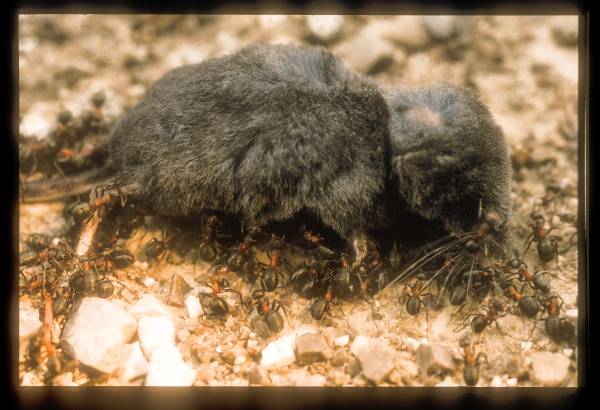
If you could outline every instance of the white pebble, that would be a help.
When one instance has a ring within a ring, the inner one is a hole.
[[[269,343],[262,352],[261,365],[266,368],[282,367],[290,365],[295,362],[294,344],[294,340],[296,336],[295,332],[292,332],[280,337],[277,339]]]
[[[531,349],[532,345],[532,343],[531,341],[527,341],[525,342],[521,342],[521,349],[524,353],[525,352]]]
[[[500,376],[496,375],[497,376],[494,376],[490,384],[491,387],[503,387],[503,384],[502,379]]]
[[[346,346],[349,342],[350,338],[349,335],[344,335],[334,339],[334,342],[335,346],[341,347]]]
[[[138,320],[143,317],[150,316],[162,316],[171,317],[171,313],[163,303],[157,299],[154,295],[150,294],[144,294],[136,303],[128,308],[128,312],[134,316]]]
[[[281,24],[287,19],[287,15],[261,15],[258,17],[259,25],[264,29],[269,30]]]
[[[149,287],[153,286],[156,282],[156,280],[154,278],[150,277],[146,277],[143,282],[144,286]]]
[[[108,300],[95,297],[84,297],[76,313],[66,324],[63,331],[61,345],[65,353],[86,365],[106,373],[112,373],[120,365],[124,347],[136,332],[137,323],[134,317]]]
[[[410,337],[406,337],[403,341],[404,345],[406,346],[408,351],[413,352],[417,349],[420,343],[415,339]]]
[[[577,308],[573,308],[566,311],[565,314],[567,317],[573,321],[576,321],[578,317],[578,310]]]
[[[339,15],[312,15],[306,17],[306,22],[311,33],[324,42],[330,41],[336,38],[340,34],[343,24],[343,17]]]
[[[518,379],[516,378],[509,378],[506,383],[508,387],[515,387],[517,385]]]
[[[186,298],[184,303],[186,307],[187,313],[189,318],[197,318],[205,314],[204,313],[202,307],[199,301],[198,297],[190,294]]]
[[[180,351],[175,346],[169,345],[162,345],[153,351],[148,368],[148,373],[145,384],[147,386],[191,386],[194,382],[196,378],[196,371],[183,361]]]
[[[140,319],[138,323],[138,333],[142,349],[146,357],[151,357],[154,350],[160,346],[169,345],[174,345],[175,335],[174,323],[168,318],[164,316],[155,317],[149,316]]]
[[[574,354],[574,350],[570,348],[565,348],[564,350],[563,348],[563,353],[566,357],[571,358]]]
[[[122,382],[127,382],[135,378],[145,375],[148,371],[148,363],[142,352],[139,341],[137,341],[128,346],[128,350],[125,354],[125,358],[119,369],[120,377],[119,377]]]

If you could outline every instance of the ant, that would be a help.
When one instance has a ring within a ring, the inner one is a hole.
[[[216,229],[221,223],[217,216],[213,215],[209,215],[205,223],[202,227],[201,234],[201,243],[197,250],[197,257],[199,256],[203,261],[207,262],[211,262],[215,260],[218,255],[218,250],[215,244],[216,242]]]
[[[549,295],[546,300],[547,317],[544,319],[545,325],[545,329],[548,334],[553,340],[558,342],[563,341],[572,341],[575,336],[575,329],[569,319],[564,317],[560,317],[560,312],[563,305],[563,301],[561,297],[557,295]]]
[[[479,314],[469,315],[465,320],[472,316],[473,318],[470,324],[471,329],[473,332],[478,334],[483,332],[491,323],[495,323],[499,331],[500,327],[496,319],[498,319],[506,314],[508,310],[508,304],[504,301],[496,298],[490,301],[488,307],[482,306],[486,311],[485,315]],[[465,328],[462,325],[460,329]],[[459,329],[455,329],[456,332]]]
[[[533,288],[540,291],[545,294],[550,292],[551,288],[551,284],[547,277],[542,272],[549,272],[544,269],[538,269],[533,273],[528,270],[527,266],[524,262],[519,259],[513,259],[507,263],[507,267],[517,271],[513,274],[518,274],[519,281],[527,283]]]
[[[415,316],[419,314],[422,305],[426,306],[425,302],[421,298],[421,296],[430,296],[430,294],[426,294],[422,293],[425,288],[420,281],[416,281],[411,287],[406,283],[404,291],[404,295],[409,294],[409,298],[406,302],[406,310],[410,315]],[[401,303],[404,304],[404,297]]]
[[[504,289],[505,295],[517,302],[519,308],[522,314],[530,318],[534,318],[539,311],[539,305],[536,299],[532,296],[523,296],[523,289],[519,292],[512,283]]]
[[[282,310],[287,318],[287,314],[281,303],[277,300],[273,300],[270,304],[265,292],[263,289],[258,289],[253,291],[251,295],[252,303],[256,307],[257,313],[263,317],[270,331],[274,333],[278,333],[282,331],[284,327],[284,323],[283,318],[278,310]]]
[[[279,279],[281,278],[287,290],[287,286],[284,275],[280,268],[282,260],[281,255],[281,249],[283,246],[284,237],[273,234],[272,237],[267,254],[270,260],[269,264],[260,269],[256,278],[254,278],[253,287],[257,280],[259,280],[263,290],[267,292],[273,292],[279,287]]]
[[[315,252],[320,258],[327,259],[332,259],[336,257],[337,253],[333,250],[327,247],[322,244],[324,238],[321,234],[316,234],[309,230],[304,227],[302,227],[303,238]]]
[[[149,242],[144,245],[144,252],[146,256],[149,261],[153,261],[158,259],[165,254],[166,250],[167,250],[165,242],[157,239],[158,238],[153,237]]]
[[[289,281],[297,292],[305,298],[311,298],[319,294],[322,290],[323,286],[321,278],[334,275],[330,271],[329,266],[322,266],[315,258],[311,258],[308,262],[303,263],[304,266],[295,272],[290,276]]]
[[[220,265],[215,268],[213,275],[211,275],[209,283],[201,283],[209,288],[209,292],[201,291],[202,296],[200,300],[202,307],[208,309],[212,316],[223,317],[229,313],[229,307],[227,302],[219,295],[224,292],[233,292],[240,296],[241,300],[241,294],[236,290],[232,288],[227,278],[221,277],[221,276],[229,271],[227,267],[223,265]]]
[[[468,336],[463,338],[459,341],[459,345],[463,350],[464,363],[463,378],[465,382],[468,386],[473,386],[477,385],[479,378],[479,367],[482,355],[485,359],[485,354],[480,352],[476,355],[474,346],[469,335]]]
[[[530,225],[532,232],[526,240],[524,247],[525,248],[524,253],[528,251],[531,245],[534,241],[537,242],[537,253],[541,261],[545,263],[558,256],[558,246],[557,239],[561,239],[556,236],[546,236],[556,227],[552,227],[546,231],[545,226],[545,217],[540,213],[535,211],[530,214],[532,221]],[[558,259],[556,262],[558,266]]]

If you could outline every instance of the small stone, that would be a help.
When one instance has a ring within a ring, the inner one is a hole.
[[[247,354],[244,348],[238,345],[222,354],[222,357],[225,362],[231,365],[239,365],[243,364],[246,360]]]
[[[526,352],[530,350],[532,346],[533,345],[531,341],[524,341],[526,342],[521,342],[521,350],[522,352]]]
[[[518,379],[516,378],[509,378],[506,383],[508,387],[515,387],[517,385]]]
[[[44,384],[37,375],[35,371],[31,371],[24,373],[24,374],[21,380],[21,386],[40,386],[44,385]]]
[[[574,349],[568,348],[564,348],[562,352],[566,357],[570,358],[574,357]]]
[[[564,47],[577,47],[578,43],[578,26],[577,19],[567,17],[561,20],[559,24],[552,29],[552,35],[554,40],[557,45]]]
[[[326,377],[320,374],[304,374],[294,378],[293,385],[296,386],[306,386],[317,387],[326,385],[327,380]]]
[[[154,278],[147,276],[143,281],[143,285],[146,287],[150,287],[156,284],[156,280]]]
[[[42,325],[42,324],[39,318],[39,312],[28,303],[21,301],[19,303],[19,362],[22,362],[28,347],[30,339],[37,334]]]
[[[349,354],[347,350],[343,349],[342,349],[335,351],[333,355],[332,354],[331,363],[332,365],[337,367],[342,366],[347,363],[349,358]]]
[[[128,345],[125,353],[123,362],[120,364],[118,372],[120,374],[119,379],[123,382],[127,382],[138,377],[146,375],[148,370],[148,363],[141,349],[139,341],[137,341],[132,344]]]
[[[187,313],[189,318],[194,319],[192,318],[197,318],[205,314],[200,303],[199,299],[195,296],[190,294],[186,298],[184,302],[185,304]]]
[[[219,357],[212,347],[208,346],[204,340],[200,340],[199,342],[193,345],[191,350],[193,354],[200,363],[207,364],[214,361]]]
[[[356,357],[352,356],[350,356],[347,361],[346,371],[352,379],[353,378],[355,377],[360,373],[361,369],[361,365],[359,361]]]
[[[165,316],[147,316],[140,319],[138,323],[138,333],[142,349],[146,357],[150,358],[153,352],[157,347],[165,345],[174,345],[175,335],[175,329],[172,321]]]
[[[423,24],[421,16],[406,16],[399,16],[390,21],[389,28],[386,32],[386,37],[403,46],[409,49],[416,49],[421,48],[428,44],[429,40],[428,34]]]
[[[319,334],[319,335],[307,333],[297,337],[295,340],[297,361],[301,365],[307,365],[319,361],[325,361],[332,357],[332,353],[330,348],[328,345],[324,336]]]
[[[419,346],[420,342],[415,339],[410,337],[405,337],[407,338],[404,338],[403,342],[406,347],[407,351],[411,352],[415,352]]]
[[[176,337],[179,342],[185,342],[190,335],[190,333],[188,329],[184,328],[180,329],[179,329],[176,334]]]
[[[294,343],[295,333],[292,332],[282,336],[268,344],[262,352],[261,365],[267,368],[285,367],[295,362]]]
[[[340,386],[345,385],[349,383],[351,379],[349,375],[341,370],[337,369],[334,369],[334,370],[330,372],[329,378],[332,384],[336,386]]]
[[[532,377],[533,381],[544,386],[553,387],[560,386],[565,381],[569,374],[569,369],[571,361],[563,355],[559,353],[541,352],[531,355],[532,365]]]
[[[328,43],[338,38],[342,30],[344,20],[343,16],[337,15],[311,15],[306,17],[306,23],[310,32],[319,42]]]
[[[490,385],[492,387],[503,387],[504,385],[502,379],[499,375],[495,375],[492,379]]]
[[[84,297],[76,313],[65,325],[62,336],[62,346],[65,353],[86,365],[106,373],[111,373],[118,367],[122,360],[122,353],[126,343],[132,338],[136,331],[137,324],[133,316],[105,299],[94,297]]]
[[[426,30],[432,38],[441,41],[446,40],[453,36],[457,32],[457,28],[458,16],[446,15],[448,16],[436,15],[437,16],[432,15],[428,16],[423,16],[423,23]]]
[[[180,307],[184,305],[184,300],[185,296],[191,289],[190,285],[188,284],[182,276],[178,274],[174,274],[171,279],[171,285],[169,290],[169,294],[167,300],[167,304]]]
[[[442,370],[447,370],[454,371],[456,368],[456,364],[453,359],[452,351],[448,348],[437,344],[421,344],[416,351],[416,360],[421,370],[424,374],[429,374],[436,373]]]
[[[435,387],[456,387],[460,385],[456,383],[455,383],[450,376],[446,376],[442,382],[435,384]]]
[[[248,381],[250,385],[265,385],[270,383],[269,376],[267,370],[260,366],[256,365],[252,367],[248,373]]]
[[[379,32],[367,26],[353,38],[349,42],[345,42],[341,47],[340,54],[344,55],[346,61],[351,68],[362,73],[373,74],[379,71],[392,62],[393,56],[393,48],[388,41],[381,37]]]
[[[154,295],[150,294],[144,294],[136,303],[132,305],[128,308],[128,312],[134,316],[138,320],[145,316],[161,316],[171,317],[171,313],[165,305],[157,299]]]
[[[364,376],[373,383],[378,384],[383,381],[386,377],[393,369],[395,365],[395,361],[396,351],[383,339],[378,339],[362,336],[358,336],[353,342],[351,346],[351,352],[359,361]]]
[[[578,316],[578,309],[576,308],[572,309],[570,309],[565,312],[566,317],[570,319],[572,322],[572,323],[576,324]]]
[[[259,25],[266,30],[270,30],[277,26],[283,24],[287,19],[287,15],[259,15],[258,18]]]
[[[185,65],[196,64],[201,62],[207,58],[207,52],[203,49],[195,46],[189,45],[184,45],[172,51],[166,56],[166,60],[168,67],[172,68],[179,67]]]
[[[334,339],[334,345],[338,347],[342,347],[346,346],[349,342],[350,340],[350,336],[348,335],[344,335]]]
[[[147,386],[191,386],[194,382],[196,378],[196,371],[183,361],[180,351],[175,346],[169,345],[159,345],[153,352],[148,368],[148,372],[145,384]]]

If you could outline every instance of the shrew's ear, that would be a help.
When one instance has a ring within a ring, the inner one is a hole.
[[[472,229],[482,213],[493,212],[499,216],[498,229],[506,225],[511,209],[510,191],[511,171],[508,150],[503,134],[486,107],[476,95],[468,90],[444,84],[437,84],[429,87],[398,90],[388,97],[391,119],[390,133],[391,137],[392,166],[398,177],[400,193],[407,201],[411,210],[429,219],[440,218],[449,231],[462,232]]]

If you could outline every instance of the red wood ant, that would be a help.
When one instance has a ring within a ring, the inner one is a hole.
[[[556,227],[552,227],[546,231],[545,226],[545,219],[542,214],[534,211],[531,215],[532,222],[531,227],[533,232],[528,237],[525,242],[524,248],[525,248],[524,252],[527,252],[533,242],[537,242],[537,254],[542,262],[547,262],[558,256],[558,246],[557,239],[561,239],[556,236],[547,236]],[[556,262],[558,266],[558,260]]]

